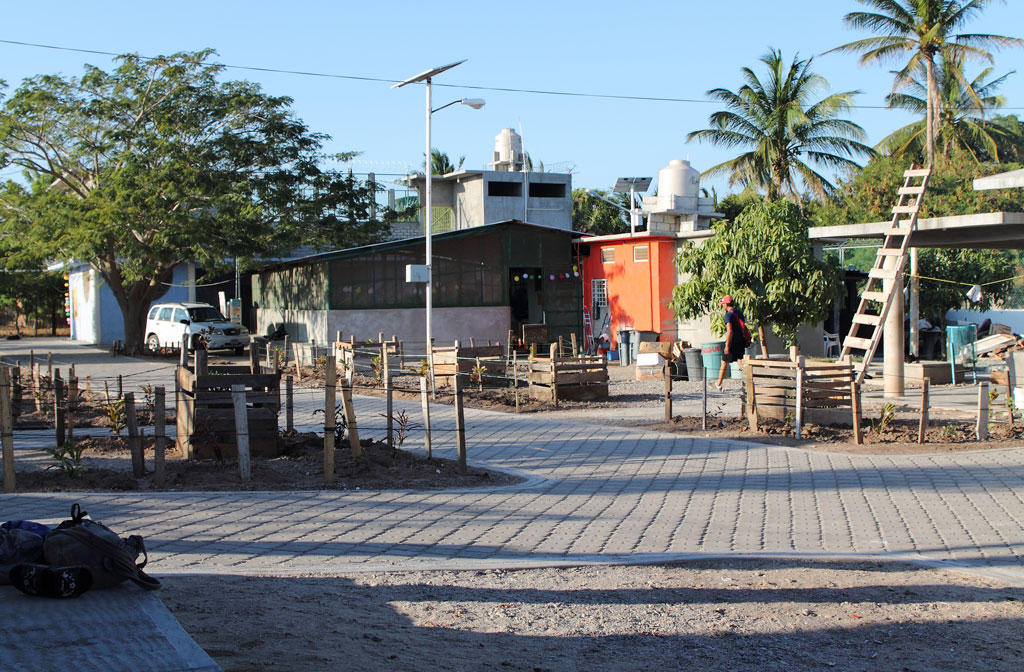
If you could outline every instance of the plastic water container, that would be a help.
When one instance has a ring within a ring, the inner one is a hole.
[[[607,357],[608,361],[617,361],[619,358],[619,354],[617,350],[607,350]]]
[[[701,348],[701,354],[703,367],[709,370],[708,376],[716,376],[721,367],[723,354],[725,345],[724,341],[702,343]]]

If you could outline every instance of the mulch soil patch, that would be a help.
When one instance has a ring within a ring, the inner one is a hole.
[[[252,477],[249,482],[242,482],[236,461],[167,459],[164,483],[159,485],[151,472],[139,479],[133,478],[129,470],[83,466],[74,477],[57,469],[17,473],[18,491],[159,490],[214,491],[219,490],[325,490],[392,489],[433,490],[511,485],[522,482],[521,478],[490,469],[469,467],[466,474],[459,474],[457,461],[435,457],[431,459],[406,450],[388,447],[385,443],[362,441],[363,456],[354,458],[348,444],[343,441],[335,451],[335,481],[331,484],[324,484],[323,457],[323,438],[313,433],[281,434],[279,441],[280,456],[272,459],[255,458],[251,461]],[[84,449],[82,457],[118,457],[128,460],[130,456],[126,437],[92,437],[76,440],[75,445]],[[146,437],[144,449],[148,469],[153,466],[153,439]]]

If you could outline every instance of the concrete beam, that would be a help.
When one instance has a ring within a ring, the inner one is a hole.
[[[1020,188],[1024,188],[1024,169],[1020,169],[973,180],[974,189],[977,191],[999,189]]]

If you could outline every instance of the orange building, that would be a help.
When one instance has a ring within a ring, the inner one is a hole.
[[[585,238],[577,241],[583,284],[584,308],[591,316],[595,340],[603,332],[611,338],[613,350],[618,350],[619,331],[637,332],[630,340],[671,341],[677,339],[677,324],[673,313],[667,306],[678,280],[674,263],[678,242],[677,235],[650,235],[645,232],[637,235],[626,234]]]

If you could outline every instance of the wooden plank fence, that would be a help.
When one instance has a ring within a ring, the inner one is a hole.
[[[484,368],[482,384],[486,386],[508,386],[505,378],[506,364],[504,346],[500,344],[494,345],[483,345],[466,347],[457,341],[454,346],[434,346],[433,351],[434,370],[436,383],[453,386],[456,373],[465,376],[464,383],[473,372],[478,362]]]
[[[207,372],[197,374],[193,368],[178,366],[176,376],[180,392],[177,404],[177,438],[175,450],[177,456],[192,459],[210,459],[218,455],[223,458],[237,457],[237,443],[235,439],[236,418],[232,394],[233,386],[240,385],[244,387],[248,421],[249,448],[252,454],[267,457],[277,457],[278,415],[280,404],[280,372],[270,372],[262,367],[259,373],[252,373],[247,366],[210,367]]]
[[[860,388],[854,384],[855,374],[851,360],[833,363],[808,362],[801,356],[796,361],[755,359],[747,357],[744,362],[747,396],[746,412],[752,429],[756,430],[760,422],[767,419],[784,421],[791,416],[798,428],[805,423],[824,425],[849,425],[859,429]]]
[[[557,355],[558,345],[552,345],[549,358],[531,357],[528,362],[529,370],[529,393],[532,398],[557,404],[559,400],[596,400],[608,398],[608,380],[607,359],[602,356],[583,356],[562,358]]]

